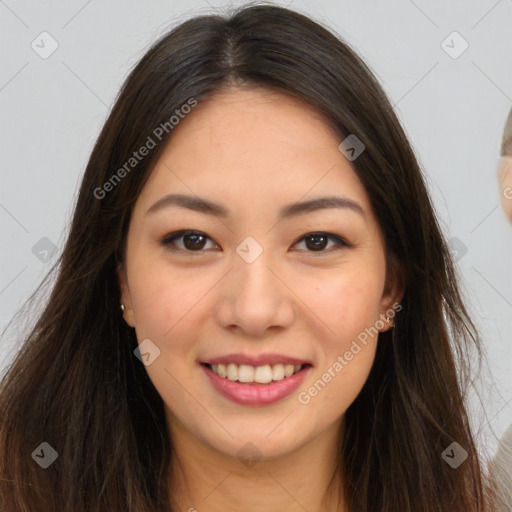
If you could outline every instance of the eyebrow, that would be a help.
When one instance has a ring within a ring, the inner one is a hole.
[[[282,207],[278,216],[279,220],[283,220],[303,214],[323,209],[333,208],[346,209],[358,213],[364,217],[365,213],[362,207],[356,202],[348,198],[337,196],[327,196],[306,201],[293,203]],[[217,216],[223,218],[229,217],[229,210],[223,206],[206,199],[182,194],[170,194],[163,197],[157,201],[147,210],[146,215],[159,211],[164,208],[169,207],[181,207],[205,214]]]

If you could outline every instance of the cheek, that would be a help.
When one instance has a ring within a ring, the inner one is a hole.
[[[375,328],[375,323],[379,318],[384,280],[378,265],[365,267],[358,272],[350,272],[340,273],[319,285],[311,285],[305,294],[309,297],[308,307],[319,316],[326,328],[322,330],[322,337],[317,340],[319,349],[319,365],[315,372],[314,378],[303,391],[301,403],[309,403],[313,409],[324,410],[327,404],[336,405],[332,409],[333,418],[340,411],[345,411],[356,398],[367,379],[373,363],[378,339]]]
[[[326,333],[330,339],[342,342],[355,335],[376,321],[379,317],[383,287],[383,278],[378,271],[366,268],[359,271],[333,272],[319,283],[317,279],[308,280],[303,275],[297,285],[302,291],[303,301],[322,321],[326,328]]]
[[[183,393],[183,389],[193,389],[195,385],[193,372],[196,355],[195,341],[198,327],[205,320],[201,314],[201,298],[205,297],[212,284],[205,279],[199,279],[197,271],[195,277],[189,273],[172,271],[164,262],[155,260],[150,263],[141,257],[138,262],[133,258],[131,271],[130,288],[132,303],[136,317],[136,333],[139,343],[148,338],[161,350],[159,356],[145,368],[153,384],[165,403],[182,408],[194,410],[197,405],[191,395]]]
[[[356,399],[368,378],[375,356],[376,343],[369,343],[365,346],[359,343],[357,348],[349,346],[347,351],[334,351],[324,367],[318,369],[313,379],[299,391],[298,401],[308,412],[309,417],[316,418],[316,424],[321,427],[337,420],[343,415]],[[351,354],[351,361],[346,358],[347,352]]]
[[[206,282],[192,275],[182,272],[171,271],[170,267],[157,261],[150,262],[141,258],[133,263],[132,274],[129,278],[132,303],[136,317],[137,332],[149,337],[153,336],[157,339],[163,340],[174,330],[186,324],[186,315],[190,314],[199,301],[209,290]]]

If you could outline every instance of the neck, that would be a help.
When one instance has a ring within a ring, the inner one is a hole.
[[[305,512],[344,512],[340,473],[336,447],[339,439],[339,423],[334,424],[331,428],[295,451],[271,459],[247,460],[227,455],[207,445],[184,428],[174,417],[170,425],[172,446],[170,490],[173,510],[193,512],[214,512],[228,510],[243,510],[249,512]]]

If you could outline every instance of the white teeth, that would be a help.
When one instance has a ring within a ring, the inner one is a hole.
[[[255,382],[264,384],[272,381],[272,370],[269,364],[264,366],[262,366],[256,367],[254,375],[254,380]]]
[[[212,366],[213,371],[217,373],[218,373],[218,375],[224,378],[227,376],[227,372],[226,367],[224,364],[219,364],[218,367],[217,372]]]
[[[233,364],[229,364],[227,367],[227,377],[229,380],[236,381],[238,378],[238,369],[237,365]]]
[[[250,365],[238,365],[231,363],[227,365],[219,364],[211,366],[212,371],[223,378],[227,378],[232,381],[237,381],[245,383],[254,383],[266,384],[274,381],[278,381],[291,376],[301,370],[302,365],[282,364],[267,365],[255,367]]]
[[[247,365],[240,365],[238,369],[238,380],[241,382],[252,382],[254,381],[254,377],[255,371],[254,367]]]
[[[272,368],[272,379],[276,381],[281,380],[284,378],[284,366],[281,364],[274,364]]]
[[[294,372],[294,365],[288,364],[284,366],[284,371],[285,377],[290,377]]]

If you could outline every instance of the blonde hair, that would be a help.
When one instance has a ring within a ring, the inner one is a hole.
[[[495,495],[496,512],[510,512],[512,509],[512,424],[501,439],[495,456],[489,467],[489,476],[493,486]]]
[[[505,126],[502,140],[501,151],[502,156],[512,156],[512,109],[511,107]]]

